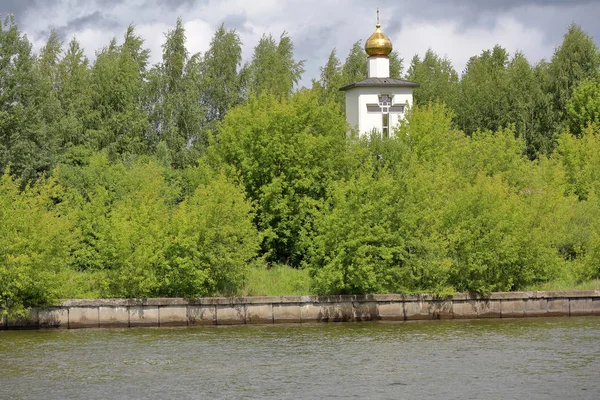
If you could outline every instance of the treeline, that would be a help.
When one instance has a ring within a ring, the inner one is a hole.
[[[28,181],[52,170],[57,163],[75,163],[95,152],[106,150],[112,160],[124,159],[131,156],[155,154],[160,143],[166,144],[173,164],[180,169],[192,165],[207,148],[210,135],[217,132],[216,123],[222,119],[229,109],[244,102],[249,97],[268,92],[280,98],[289,97],[304,70],[302,61],[293,60],[293,42],[285,32],[277,39],[265,34],[256,46],[251,62],[242,65],[241,41],[238,34],[222,25],[217,29],[205,54],[189,54],[185,46],[186,38],[182,20],[178,19],[174,28],[166,33],[161,63],[148,65],[149,51],[133,25],[129,26],[121,42],[114,39],[105,47],[97,51],[95,61],[90,63],[75,37],[64,48],[56,32],[52,32],[39,54],[33,54],[30,43],[9,15],[0,27],[0,168],[10,165],[13,174]]]
[[[310,271],[315,294],[431,291],[440,294],[458,291],[485,293],[495,290],[513,290],[562,278],[583,281],[600,277],[600,217],[599,52],[592,40],[576,26],[571,26],[550,62],[531,66],[521,53],[511,59],[500,46],[471,59],[460,81],[450,63],[429,50],[424,59],[413,58],[406,77],[422,84],[415,94],[416,105],[408,116],[409,123],[397,127],[395,138],[348,136],[339,86],[366,78],[366,55],[357,42],[342,65],[333,52],[311,89],[293,90],[303,71],[303,62],[294,58],[292,41],[285,32],[278,39],[266,34],[256,46],[252,60],[242,64],[240,39],[236,32],[219,26],[206,53],[189,55],[185,49],[185,32],[180,19],[166,35],[161,64],[148,66],[148,51],[132,25],[120,43],[114,40],[90,63],[74,38],[65,49],[54,32],[38,55],[32,53],[30,43],[9,17],[0,32],[0,165],[4,172],[0,182],[0,292],[5,312],[18,313],[27,305],[47,304],[64,297],[109,297],[194,296],[243,293],[252,266],[286,265]],[[402,61],[396,53],[392,58],[393,75],[402,75]]]

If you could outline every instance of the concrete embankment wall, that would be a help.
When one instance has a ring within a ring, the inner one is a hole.
[[[263,297],[208,298],[188,299],[175,298],[68,300],[55,307],[32,309],[28,318],[1,321],[0,329],[69,328],[160,326],[185,326],[314,322],[331,322],[342,321],[460,319],[600,315],[600,290],[591,291],[537,292],[521,292],[493,293],[488,297],[460,294],[442,300],[426,295],[369,295]]]

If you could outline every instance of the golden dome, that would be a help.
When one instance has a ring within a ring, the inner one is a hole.
[[[391,53],[392,49],[392,44],[389,38],[382,32],[380,28],[379,17],[379,10],[377,7],[377,20],[376,29],[374,33],[368,38],[365,44],[365,50],[369,57],[374,56],[387,56]]]

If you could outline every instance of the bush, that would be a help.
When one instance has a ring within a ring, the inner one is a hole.
[[[28,306],[47,305],[56,302],[61,284],[57,274],[66,266],[65,261],[69,256],[73,238],[74,220],[68,213],[68,205],[61,202],[65,191],[53,178],[41,179],[35,184],[28,185],[21,190],[20,183],[12,178],[7,170],[0,178],[0,297],[3,315],[16,315],[23,314]]]
[[[169,296],[184,296],[188,297],[219,294],[226,295],[235,294],[240,291],[247,275],[247,270],[257,255],[260,238],[252,222],[253,212],[251,205],[245,198],[243,191],[236,185],[230,182],[222,175],[218,175],[215,180],[198,187],[192,196],[179,205],[173,215],[168,247],[165,251],[166,262],[160,275],[163,285],[161,292]]]

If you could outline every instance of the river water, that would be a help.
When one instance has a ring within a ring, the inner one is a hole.
[[[380,322],[175,328],[97,329],[75,330],[17,331],[0,331],[0,399],[302,399],[338,398],[383,399],[482,399],[600,399],[600,318],[596,317],[458,321],[457,320],[386,323]]]

